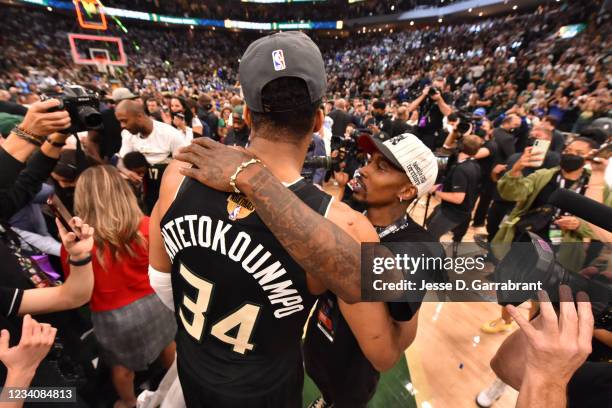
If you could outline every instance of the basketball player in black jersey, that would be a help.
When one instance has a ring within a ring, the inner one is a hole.
[[[159,199],[151,217],[150,246],[151,284],[162,299],[174,308],[179,326],[176,339],[179,376],[187,407],[300,407],[303,373],[300,344],[303,327],[316,296],[329,288],[349,303],[358,302],[360,293],[360,242],[377,242],[379,237],[365,217],[300,179],[300,170],[313,134],[321,129],[324,117],[319,108],[326,84],[323,60],[317,46],[303,33],[284,32],[259,39],[248,48],[240,62],[240,77],[247,106],[244,113],[246,123],[252,130],[248,151],[228,148],[210,162],[216,190],[181,175],[194,175],[175,161],[164,173]],[[277,220],[279,213],[286,214],[284,221]],[[166,282],[170,271],[171,286]]]
[[[322,397],[313,402],[312,407],[357,408],[366,407],[368,402],[375,394],[380,373],[390,369],[397,363],[416,335],[420,302],[400,303],[365,302],[349,305],[339,299],[330,291],[320,297],[309,323],[303,348],[306,371],[322,393]],[[362,150],[371,154],[371,161],[359,170],[359,175],[351,183],[353,194],[351,199],[367,206],[366,216],[375,227],[382,242],[410,243],[406,252],[423,254],[427,256],[440,256],[442,248],[429,233],[407,215],[407,208],[412,201],[428,191],[435,182],[438,170],[435,156],[415,135],[403,134],[383,142],[369,135],[362,136],[358,141]],[[347,180],[340,183],[342,193]]]

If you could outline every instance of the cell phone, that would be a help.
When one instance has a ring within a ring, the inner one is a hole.
[[[541,159],[537,161],[531,161],[530,167],[540,167],[543,163],[547,152],[552,142],[548,140],[536,139],[531,150],[531,155],[536,155],[541,157]]]
[[[47,204],[64,227],[68,231],[74,232],[76,236],[77,235],[68,222],[72,219],[72,216],[56,194],[54,194],[47,199]],[[79,240],[78,235],[76,240]]]

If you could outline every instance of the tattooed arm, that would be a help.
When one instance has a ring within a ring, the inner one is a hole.
[[[333,203],[327,219],[311,209],[286,187],[264,166],[258,164],[249,166],[239,174],[236,183],[241,192],[247,196],[257,209],[258,215],[295,261],[311,276],[348,303],[354,303],[360,300],[360,271],[361,253],[360,242],[378,242],[378,236],[365,216],[354,211],[342,203]],[[175,157],[179,160],[195,164],[198,168],[182,168],[181,173],[219,190],[230,191],[228,180],[238,166],[252,157],[244,150],[232,149],[204,138],[184,148]]]

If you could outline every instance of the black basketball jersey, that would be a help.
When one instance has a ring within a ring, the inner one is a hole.
[[[147,173],[144,179],[144,188],[145,202],[147,209],[148,213],[150,213],[158,199],[160,190],[162,177],[164,172],[168,165],[168,163],[164,161],[165,162],[158,163],[154,165],[149,165],[147,169]]]
[[[184,371],[204,387],[229,395],[244,396],[265,394],[282,382],[287,374],[301,366],[300,344],[304,325],[315,299],[309,292],[304,271],[290,256],[257,215],[257,210],[245,196],[216,191],[193,180],[186,178],[160,225],[165,247],[173,263],[171,275],[178,329],[176,339],[179,363]],[[319,213],[325,215],[332,197],[301,179],[288,187],[308,206]]]
[[[319,297],[316,307],[309,322],[303,347],[306,371],[322,393],[325,401],[339,407],[365,407],[376,391],[378,380],[380,375],[363,353],[357,341],[339,308],[336,295],[328,291]],[[411,243],[411,247],[426,254],[436,255],[442,250],[439,244],[430,244],[436,242],[427,231],[408,217],[406,228],[382,237],[381,242]],[[409,321],[420,308],[420,302],[392,302],[387,304],[391,316],[397,321]]]

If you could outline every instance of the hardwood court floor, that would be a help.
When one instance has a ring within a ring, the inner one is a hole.
[[[495,375],[488,364],[503,341],[510,333],[486,334],[479,329],[484,322],[500,317],[501,309],[496,303],[478,302],[425,302],[421,307],[417,337],[406,353],[410,375],[416,391],[417,406],[424,408],[476,408],[475,398],[478,392],[488,387],[495,380]],[[515,408],[518,392],[507,386],[504,394],[492,407],[497,408]],[[416,222],[423,223],[426,198],[422,198],[410,215]],[[463,241],[473,243],[473,234],[483,232],[470,227]],[[432,199],[428,213],[429,216],[438,202]],[[440,241],[451,241],[451,236],[447,235]]]

